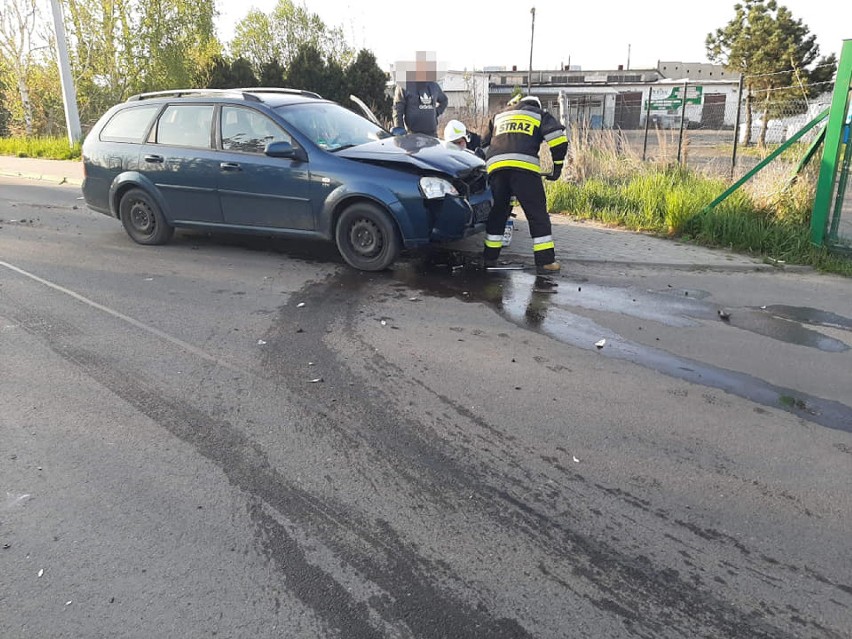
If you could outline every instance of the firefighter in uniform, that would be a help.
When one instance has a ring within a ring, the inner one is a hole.
[[[550,219],[547,211],[545,193],[541,178],[539,152],[542,142],[548,142],[553,162],[553,172],[545,177],[549,180],[559,179],[568,147],[565,129],[552,115],[542,109],[540,100],[533,96],[527,96],[512,102],[493,118],[483,139],[483,146],[487,147],[486,164],[494,199],[494,204],[487,221],[483,263],[487,266],[495,265],[501,250],[505,225],[511,210],[511,197],[516,196],[525,213],[533,241],[533,249],[538,274],[556,274],[561,268],[556,259]]]

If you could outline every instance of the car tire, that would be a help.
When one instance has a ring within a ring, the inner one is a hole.
[[[386,268],[395,261],[401,251],[401,241],[395,224],[387,212],[372,204],[361,202],[348,206],[340,216],[335,229],[335,239],[339,251],[348,264],[357,269],[367,271],[379,271]]]
[[[127,233],[135,242],[145,245],[155,245],[167,243],[172,237],[175,229],[167,223],[160,208],[150,195],[142,189],[135,188],[129,190],[122,196],[119,206],[120,219]]]

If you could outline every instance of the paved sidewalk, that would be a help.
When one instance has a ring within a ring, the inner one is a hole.
[[[65,161],[28,158],[21,158],[0,155],[0,176],[13,177],[42,180],[58,184],[66,184],[81,185],[83,180],[83,165],[81,161]]]
[[[552,219],[557,258],[563,262],[618,263],[668,266],[680,268],[709,268],[721,270],[766,270],[774,268],[757,259],[724,250],[710,249],[625,230],[605,227],[596,223],[572,220],[566,216],[554,215]],[[78,161],[60,161],[0,156],[0,175],[43,180],[58,184],[66,183],[80,185],[83,178],[83,164]],[[532,245],[526,221],[519,208],[512,244],[502,252],[501,259],[532,262]],[[478,235],[450,245],[454,249],[475,252],[482,250],[483,235]]]

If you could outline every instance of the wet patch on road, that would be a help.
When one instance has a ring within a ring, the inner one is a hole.
[[[766,406],[783,409],[823,426],[852,433],[852,407],[773,384],[749,375],[711,365],[628,340],[590,319],[568,310],[572,308],[616,313],[675,327],[697,326],[703,321],[722,321],[734,327],[788,343],[835,353],[849,350],[847,343],[803,326],[800,321],[833,328],[852,326],[852,319],[812,309],[781,307],[723,309],[708,300],[709,294],[703,291],[681,289],[643,290],[595,285],[580,279],[539,277],[527,270],[486,271],[478,267],[475,258],[457,253],[443,255],[439,253],[429,259],[401,264],[389,276],[413,290],[438,297],[453,297],[466,302],[484,303],[518,326],[545,334],[564,343],[589,350],[599,350],[604,356],[627,360],[679,379],[719,389]]]

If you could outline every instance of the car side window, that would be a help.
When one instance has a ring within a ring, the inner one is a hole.
[[[221,114],[221,130],[222,148],[227,151],[236,151],[263,154],[267,144],[271,142],[284,141],[293,144],[292,137],[268,117],[252,109],[229,106],[223,106]]]
[[[128,108],[117,112],[102,129],[99,137],[101,141],[118,142],[141,142],[153,118],[159,110],[160,105],[148,105],[140,107]]]
[[[211,148],[211,132],[214,109],[213,105],[180,104],[182,105],[169,105],[158,120],[156,142],[159,144],[200,148]]]

